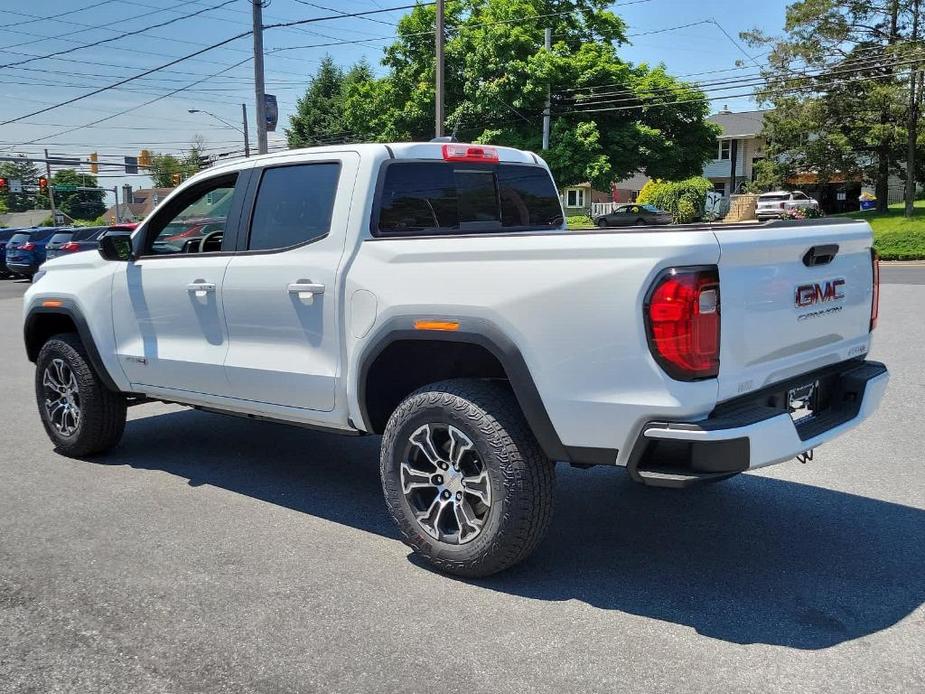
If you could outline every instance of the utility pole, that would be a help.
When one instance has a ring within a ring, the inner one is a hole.
[[[908,218],[914,215],[914,205],[916,186],[916,154],[918,135],[919,113],[919,104],[922,88],[922,73],[917,62],[910,67],[910,89],[907,122],[907,137],[906,178],[904,196],[904,215]],[[911,43],[915,46],[918,42],[919,28],[920,0],[914,0],[912,4],[913,20],[911,38]]]
[[[263,44],[262,5],[263,0],[250,0],[253,8],[253,30],[254,64],[257,130],[257,146],[258,154],[266,154],[268,150],[265,99],[264,66]]]
[[[49,159],[48,150],[44,149],[46,173],[48,184],[48,192],[52,219],[56,224],[56,212],[51,170]]]
[[[114,194],[115,206],[115,210],[116,224],[121,223],[121,218],[119,205],[118,186],[116,186],[112,189]]]
[[[542,150],[549,150],[550,129],[551,121],[551,85],[548,85],[543,117]],[[552,38],[552,28],[545,28],[545,34],[544,45],[547,52],[551,52]]]
[[[248,131],[248,123],[247,116],[246,103],[242,103],[243,132],[244,138],[244,151],[245,157],[250,157],[250,151]]]
[[[444,12],[444,0],[437,0],[436,7],[436,20],[435,35],[436,57],[435,102],[435,137],[442,137],[444,133],[444,94],[445,90],[444,75],[444,25],[445,21]]]

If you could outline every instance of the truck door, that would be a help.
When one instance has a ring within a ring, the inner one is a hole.
[[[339,346],[338,273],[345,246],[347,224],[359,160],[357,153],[318,154],[312,159],[300,154],[298,163],[265,166],[253,171],[258,183],[240,235],[238,252],[228,265],[223,286],[224,310],[230,345],[224,363],[231,397],[271,404],[321,411],[333,410],[340,351]]]
[[[126,264],[114,278],[112,297],[114,332],[118,357],[126,375],[136,389],[143,392],[162,389],[218,395],[226,390],[223,364],[228,343],[223,314],[222,282],[235,242],[235,233],[240,215],[246,171],[222,174],[191,186],[160,207],[141,227],[135,240],[136,259]]]

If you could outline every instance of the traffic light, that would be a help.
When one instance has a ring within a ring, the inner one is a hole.
[[[180,173],[173,173],[171,177],[172,182],[174,186],[178,186],[181,182],[182,181],[182,177]]]
[[[94,152],[89,155],[91,173],[97,174],[99,170],[98,161],[98,153]]]
[[[38,178],[39,191],[43,194],[47,194],[48,188],[48,180],[46,176],[42,176]]]
[[[8,180],[4,177],[0,177],[0,193],[7,193],[9,189]]]
[[[150,168],[152,163],[152,159],[150,151],[146,149],[144,149],[139,152],[138,159],[138,166],[148,168]]]

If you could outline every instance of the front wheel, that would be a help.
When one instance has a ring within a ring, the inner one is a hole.
[[[123,395],[108,390],[91,367],[86,351],[78,337],[73,334],[60,334],[49,339],[43,346],[36,361],[35,391],[41,420],[48,435],[59,453],[72,457],[80,457],[103,452],[116,445],[122,436],[126,420],[126,401]]]
[[[390,418],[383,437],[381,453],[381,476],[387,506],[405,541],[417,553],[441,571],[465,577],[483,577],[505,569],[526,558],[543,538],[551,517],[553,500],[554,464],[543,455],[507,384],[485,381],[462,379],[428,385],[405,398]]]

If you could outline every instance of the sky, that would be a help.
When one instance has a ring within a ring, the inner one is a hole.
[[[0,122],[16,118],[174,60],[252,28],[250,0],[3,0],[0,12]],[[147,77],[60,108],[0,127],[0,156],[24,153],[81,156],[97,151],[102,161],[114,161],[145,149],[163,152],[187,150],[194,136],[202,136],[210,153],[240,152],[243,148],[241,103],[247,103],[251,144],[255,146],[252,40],[249,35]],[[611,8],[627,22],[631,43],[619,49],[622,59],[635,63],[665,64],[670,73],[694,80],[736,75],[736,71],[707,74],[732,68],[741,60],[754,71],[762,56],[738,40],[739,32],[759,26],[770,34],[781,32],[786,0],[616,0]],[[365,57],[378,73],[383,49],[394,38],[394,25],[405,11],[392,11],[361,18],[339,18],[296,27],[269,29],[264,32],[266,91],[277,96],[280,113],[278,132],[269,134],[270,148],[285,144],[284,126],[325,52],[345,67]],[[411,0],[271,0],[264,11],[264,25],[410,4]],[[128,176],[112,167],[100,167],[99,185],[146,187],[151,183],[147,176]],[[720,98],[711,102],[713,109],[747,110],[756,106],[749,98]],[[137,31],[135,35],[39,60],[33,58]],[[124,111],[128,112],[94,125],[88,124]],[[736,89],[727,93],[730,97],[748,90]]]

